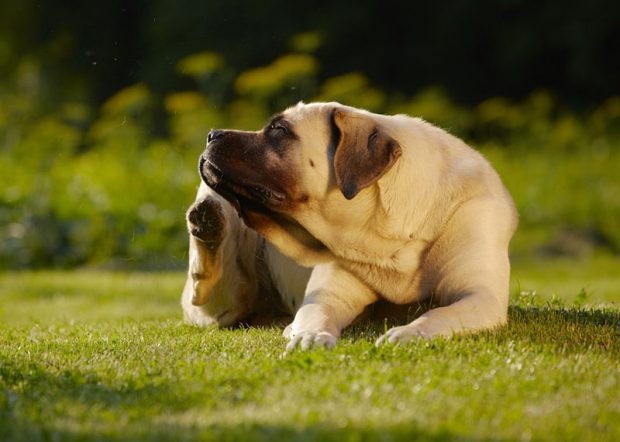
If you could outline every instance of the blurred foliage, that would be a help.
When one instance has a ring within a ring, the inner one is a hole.
[[[430,87],[410,97],[381,90],[359,71],[320,80],[320,65],[310,53],[288,53],[261,67],[256,67],[235,75],[222,54],[203,52],[180,59],[176,64],[179,74],[194,79],[187,90],[158,95],[144,83],[136,83],[115,93],[96,110],[83,102],[67,100],[52,110],[41,109],[35,91],[49,86],[43,72],[31,67],[16,71],[12,84],[23,84],[23,88],[0,88],[4,98],[0,103],[1,176],[0,197],[0,263],[2,267],[65,266],[85,265],[175,267],[185,264],[187,239],[182,218],[197,189],[196,160],[203,148],[206,134],[211,127],[260,128],[270,113],[300,100],[336,100],[382,113],[405,113],[424,118],[468,140],[490,158],[514,196],[522,219],[513,249],[515,255],[530,253],[584,255],[603,249],[613,252],[620,252],[620,182],[616,174],[620,167],[620,97],[612,97],[588,112],[575,112],[562,107],[550,92],[538,91],[519,101],[499,97],[489,98],[472,107],[458,105],[439,87]]]
[[[195,78],[217,68],[221,62],[208,54],[222,54],[235,74],[267,64],[287,52],[312,53],[320,63],[319,84],[327,78],[361,71],[380,89],[390,94],[403,93],[408,97],[431,84],[439,84],[460,103],[472,105],[494,96],[505,96],[520,100],[536,89],[550,90],[563,101],[584,109],[619,93],[620,2],[613,0],[572,1],[552,0],[492,0],[431,2],[418,0],[403,1],[318,0],[311,5],[285,0],[258,2],[247,0],[152,0],[89,2],[74,0],[22,0],[0,2],[0,80],[5,81],[4,71],[13,71],[21,65],[32,64],[43,70],[53,86],[42,91],[41,98],[78,97],[99,104],[124,87],[143,82],[158,93],[186,89],[188,79],[175,74],[174,63],[191,56],[177,66],[184,75]]]
[[[318,69],[318,63],[312,56],[301,54],[287,54],[278,58],[268,66],[256,68],[241,73],[235,81],[235,89],[242,96],[248,97],[253,101],[262,104],[269,104],[273,108],[278,108],[299,98],[306,96],[315,88],[315,76]]]
[[[183,217],[198,185],[196,162],[210,127],[260,128],[271,114],[299,101],[333,100],[383,113],[404,113],[422,117],[464,138],[488,156],[509,186],[523,219],[513,246],[514,255],[531,253],[585,255],[601,250],[620,252],[620,186],[616,171],[620,168],[620,101],[617,81],[620,3],[610,0],[565,3],[558,1],[448,2],[440,6],[427,2],[324,2],[303,9],[285,0],[264,3],[181,0],[89,3],[26,0],[0,3],[0,268],[85,265],[173,267],[185,266],[187,241]]]

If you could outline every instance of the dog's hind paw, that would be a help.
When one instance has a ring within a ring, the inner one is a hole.
[[[189,232],[192,236],[204,243],[210,249],[217,249],[227,235],[227,225],[221,203],[214,198],[210,197],[206,198],[195,202],[188,210],[186,216],[187,224]]]

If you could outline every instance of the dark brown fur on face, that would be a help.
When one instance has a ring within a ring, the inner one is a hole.
[[[298,139],[292,127],[280,116],[276,116],[266,128],[257,132],[219,130],[211,132],[207,148],[200,159],[199,168],[202,179],[210,187],[231,202],[246,225],[264,234],[273,226],[285,229],[301,243],[310,249],[319,250],[325,247],[288,215],[294,211],[297,206],[306,202],[307,197],[299,188],[299,179],[293,160],[289,157],[294,150],[293,145]]]
[[[256,210],[267,208],[283,210],[294,198],[291,192],[295,181],[292,170],[283,166],[286,161],[286,146],[292,139],[284,133],[275,133],[271,131],[251,132],[227,130],[225,131],[216,131],[217,136],[211,138],[207,148],[200,160],[200,172],[203,179],[208,185],[230,201],[241,213],[243,209]]]
[[[208,148],[202,156],[200,162],[200,172],[204,181],[214,189],[219,186],[224,187],[224,191],[232,191],[263,205],[275,206],[291,199],[287,193],[290,177],[282,172],[283,168],[268,159],[269,150],[275,151],[272,147],[274,142],[266,139],[265,135],[259,132],[225,131],[218,131],[218,136],[209,142]],[[282,158],[279,154],[275,158]]]

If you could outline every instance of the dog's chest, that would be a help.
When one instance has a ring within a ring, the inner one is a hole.
[[[396,303],[405,303],[414,301],[424,296],[421,285],[422,277],[422,266],[428,247],[428,241],[409,241],[405,246],[384,255],[365,253],[359,250],[353,255],[353,251],[349,248],[349,257],[342,257],[341,264],[372,288],[388,301]]]

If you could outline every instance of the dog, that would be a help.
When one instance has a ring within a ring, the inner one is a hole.
[[[190,268],[182,302],[187,320],[197,324],[215,323],[224,326],[240,321],[295,314],[293,320],[283,333],[289,340],[286,352],[318,345],[333,347],[343,330],[370,305],[382,299],[397,305],[432,299],[436,306],[407,324],[391,328],[377,340],[377,345],[465,333],[498,327],[507,321],[510,268],[508,246],[519,220],[511,196],[487,159],[459,139],[421,119],[402,115],[386,116],[334,103],[300,103],[275,116],[260,131],[212,130],[208,135],[207,147],[199,160],[199,172],[203,183],[187,218],[190,231]]]

